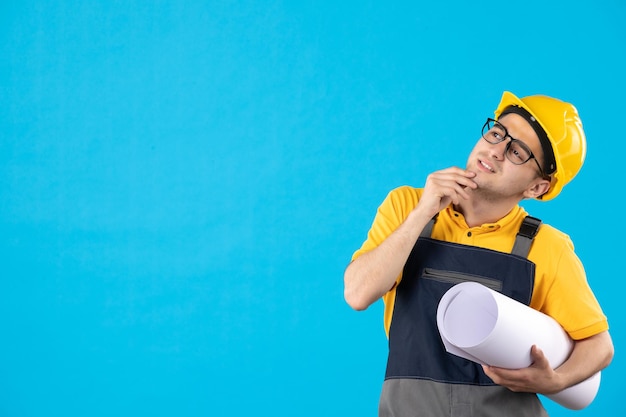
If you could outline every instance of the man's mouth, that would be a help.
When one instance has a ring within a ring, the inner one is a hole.
[[[482,160],[479,160],[479,165],[483,167],[485,169],[491,172],[495,172],[494,171],[493,167]]]

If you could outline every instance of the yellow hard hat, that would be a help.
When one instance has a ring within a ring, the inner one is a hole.
[[[527,96],[521,99],[509,92],[505,91],[500,103],[495,112],[495,119],[509,112],[513,112],[524,115],[539,136],[544,152],[544,172],[551,176],[551,185],[549,191],[539,198],[544,202],[557,196],[566,184],[575,177],[582,167],[586,154],[586,139],[581,120],[576,109],[572,104],[550,97],[542,95]]]

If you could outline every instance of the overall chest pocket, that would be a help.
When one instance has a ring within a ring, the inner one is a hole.
[[[474,282],[479,283],[495,291],[501,292],[502,288],[502,281],[487,277],[454,271],[442,270],[430,268],[424,268],[422,275],[422,279],[427,279],[453,285],[464,282]]]

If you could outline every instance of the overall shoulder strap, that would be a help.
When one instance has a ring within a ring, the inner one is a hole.
[[[540,219],[530,216],[526,216],[522,223],[519,230],[511,253],[518,256],[527,257],[529,251],[533,240],[542,222]]]
[[[424,227],[421,233],[420,232],[420,237],[431,237],[433,227],[437,219],[438,215],[437,213],[433,218],[431,218],[427,224]]]

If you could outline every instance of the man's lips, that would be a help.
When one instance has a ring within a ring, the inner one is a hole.
[[[479,169],[483,171],[493,173],[494,171],[494,169],[492,165],[488,163],[483,160],[479,159],[477,164]]]

